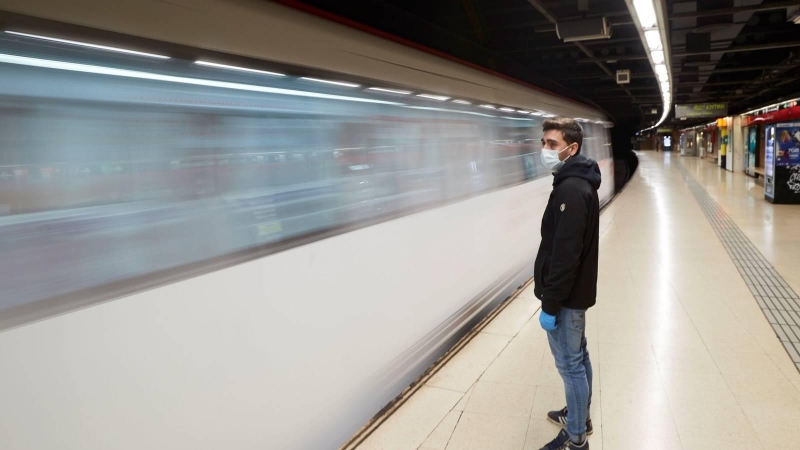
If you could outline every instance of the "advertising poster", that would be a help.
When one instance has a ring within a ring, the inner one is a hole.
[[[758,140],[757,127],[753,126],[749,128],[748,150],[747,159],[747,167],[752,176],[754,170],[756,167],[756,153],[758,144]]]
[[[777,124],[777,132],[776,167],[786,167],[800,164],[800,122],[796,123]]]
[[[800,203],[800,122],[776,124],[775,161],[775,203]]]
[[[765,170],[766,174],[765,181],[765,196],[769,201],[774,201],[775,187],[775,182],[774,171],[775,165],[774,156],[775,134],[775,126],[768,126],[765,130]]]

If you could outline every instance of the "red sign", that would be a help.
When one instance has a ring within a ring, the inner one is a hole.
[[[767,124],[771,123],[795,120],[795,119],[800,118],[800,106],[796,106],[784,109],[756,116],[748,116],[742,125],[747,126],[758,124]]]

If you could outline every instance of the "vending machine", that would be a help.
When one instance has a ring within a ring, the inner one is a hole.
[[[800,122],[789,122],[766,126],[765,134],[765,162],[766,166],[765,189],[765,198],[772,203],[781,204],[800,204]]]

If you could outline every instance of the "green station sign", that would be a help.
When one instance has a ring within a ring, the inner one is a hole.
[[[702,104],[697,104],[675,105],[675,115],[677,119],[686,118],[715,118],[725,116],[727,115],[727,103],[704,103]]]

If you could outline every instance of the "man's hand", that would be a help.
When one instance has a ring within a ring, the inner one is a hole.
[[[539,318],[540,324],[544,330],[548,331],[553,331],[557,329],[556,317],[547,313],[543,311],[540,311],[540,316]]]

